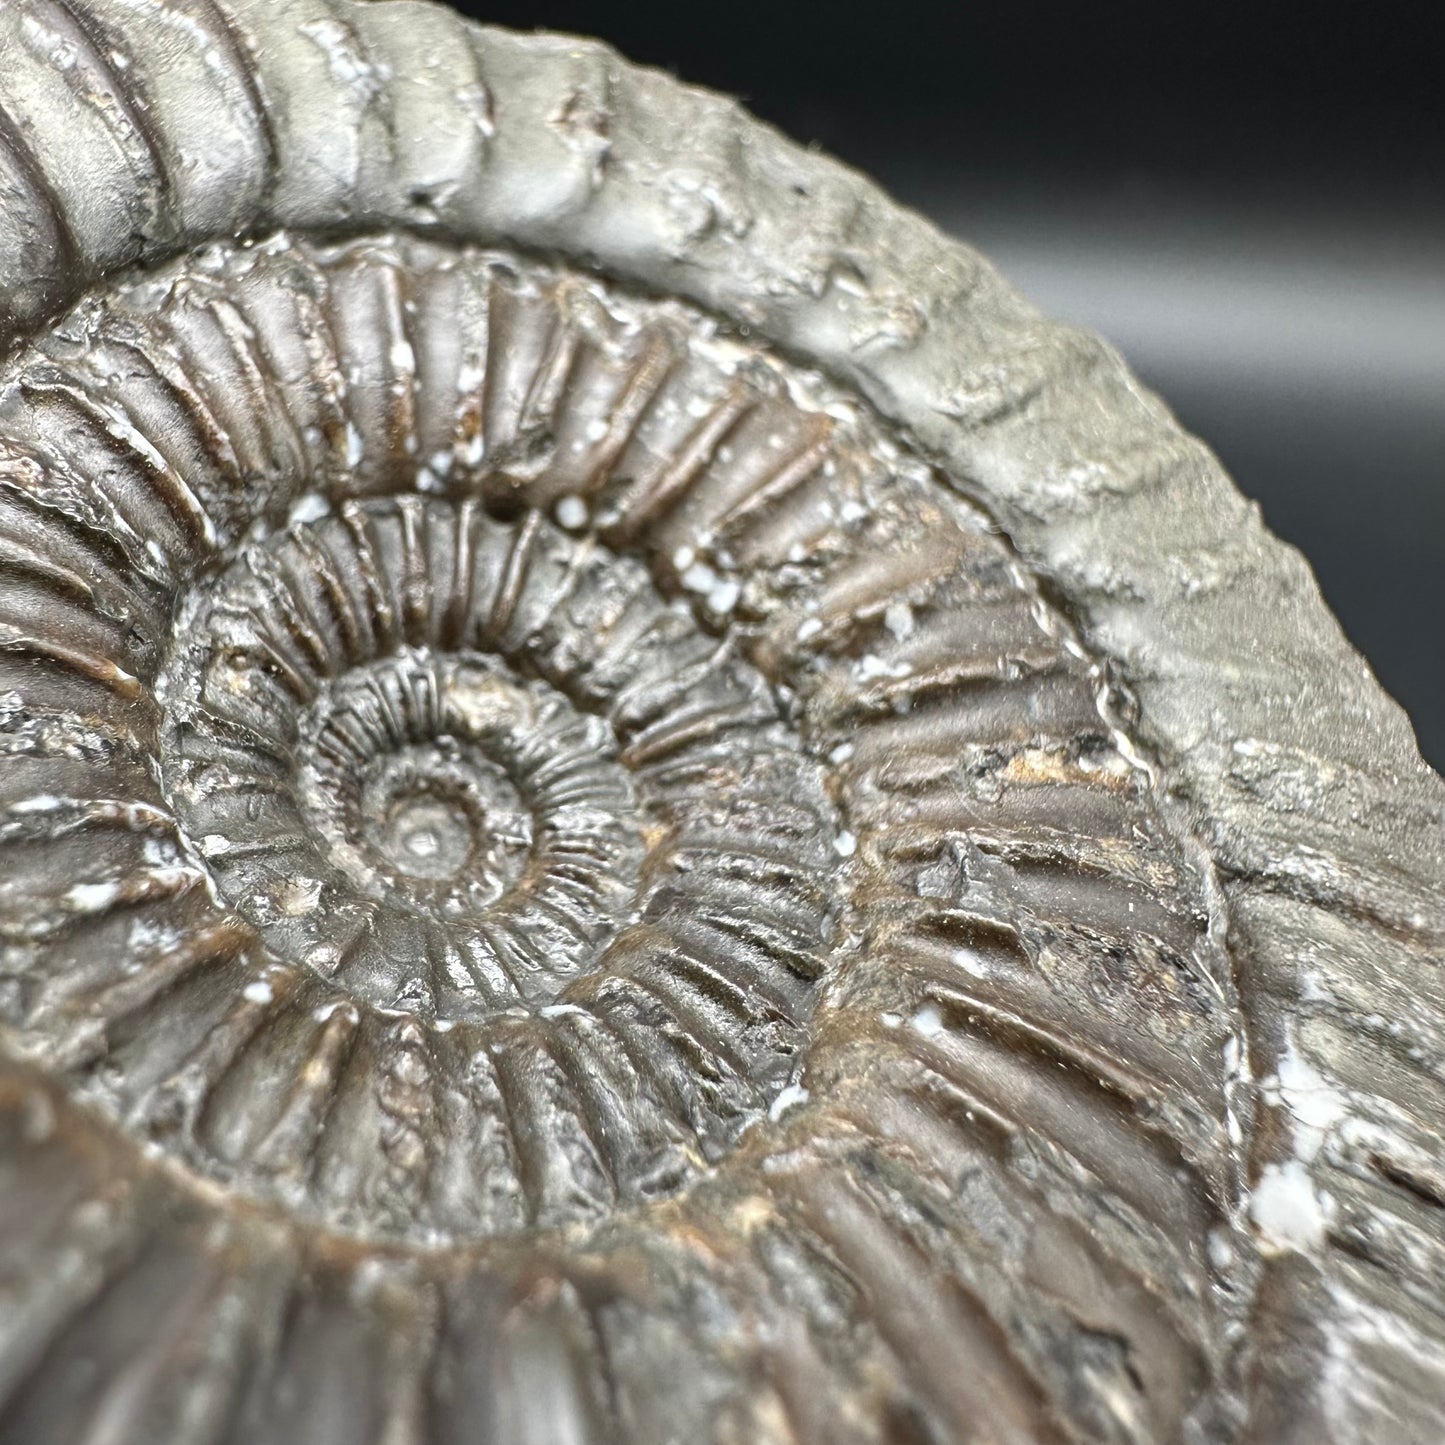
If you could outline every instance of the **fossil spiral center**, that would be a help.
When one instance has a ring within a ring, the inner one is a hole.
[[[368,829],[379,851],[401,872],[418,879],[452,878],[470,858],[476,845],[478,828],[485,825],[460,802],[421,789],[397,796],[384,811],[380,824]],[[485,877],[489,884],[496,876],[495,865]]]
[[[820,773],[780,714],[769,684],[721,639],[700,629],[687,608],[658,595],[644,567],[540,521],[498,521],[472,506],[410,499],[353,505],[251,543],[184,608],[163,690],[167,709],[160,764],[173,805],[222,896],[285,964],[299,966],[348,1001],[443,1028],[579,1004],[573,990],[586,976],[639,967],[672,972],[692,966],[680,934],[752,928],[760,887],[805,813],[827,814]],[[828,907],[826,891],[806,883],[807,904],[789,909],[789,926],[820,939]],[[832,869],[827,852],[798,860],[799,884]]]
[[[349,673],[332,685],[301,722],[296,788],[301,808],[327,859],[358,890],[395,906],[430,909],[447,918],[479,917],[526,882],[527,869],[545,869],[561,850],[596,884],[596,899],[635,886],[635,871],[625,865],[637,852],[637,804],[626,772],[616,760],[617,740],[600,720],[580,715],[563,694],[543,683],[510,678],[496,660],[475,653],[441,662],[410,652]],[[608,879],[582,860],[612,858],[616,866]]]

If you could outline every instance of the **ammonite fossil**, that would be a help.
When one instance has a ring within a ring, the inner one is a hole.
[[[1043,321],[979,260],[829,161],[789,145],[724,102],[578,41],[483,31],[430,4],[308,0],[6,0],[0,16],[0,1441],[44,1445],[545,1442],[1433,1442],[1445,1437],[1442,788],[1291,555],[1102,343]]]

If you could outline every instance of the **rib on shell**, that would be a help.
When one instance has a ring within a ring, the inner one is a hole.
[[[1342,713],[1389,707],[1313,620],[1287,557],[1245,531],[1212,466],[1096,344],[1041,323],[972,256],[719,102],[574,41],[483,32],[432,6],[331,0],[16,0],[0,24],[0,1098],[0,1441],[1160,1441],[1426,1438],[1442,1412],[1438,981],[1422,969],[1441,919],[1426,837],[1441,800],[1392,716],[1351,732]],[[1284,671],[1224,669],[1199,639],[1272,584],[1302,613],[1292,632],[1258,628]],[[1332,677],[1317,739],[1297,697]]]

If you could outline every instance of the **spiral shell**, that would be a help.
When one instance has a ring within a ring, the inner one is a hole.
[[[572,42],[480,32],[429,6],[323,0],[19,0],[0,27],[0,659],[0,1442],[1268,1440],[1320,1418],[1312,1348],[1371,1370],[1404,1430],[1441,1405],[1426,1348],[1445,1326],[1398,1276],[1445,1264],[1428,1130],[1429,1040],[1376,1029],[1399,1083],[1375,1092],[1339,1032],[1361,978],[1400,979],[1379,949],[1431,947],[1437,898],[1395,865],[1359,865],[1371,909],[1349,908],[1346,865],[1282,841],[1278,817],[1319,808],[1322,791],[1366,786],[1280,739],[1235,732],[1225,773],[1194,773],[1245,707],[1163,658],[1156,571],[1199,607],[1258,581],[1224,553],[1185,545],[1163,501],[1145,568],[1049,519],[1127,498],[1120,455],[1167,493],[1180,466],[1210,467],[1094,345],[1037,324],[967,254],[716,102]],[[1277,949],[1322,968],[1313,1009],[1287,997]],[[1324,1297],[1323,1344],[1260,1348]],[[920,389],[906,369],[954,339],[946,396]],[[779,218],[818,192],[827,224],[809,236]],[[898,270],[865,241],[875,213],[897,229]],[[1267,811],[1252,817],[1210,794],[1220,776]],[[935,252],[960,314],[920,280]],[[1107,459],[1058,455],[1094,425]],[[653,105],[676,113],[673,148],[655,144]],[[1340,1261],[1365,1233],[1377,1275]],[[48,96],[68,119],[58,140],[38,123]]]

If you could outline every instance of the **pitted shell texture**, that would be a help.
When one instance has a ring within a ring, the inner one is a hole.
[[[1362,1439],[1351,1399],[1328,1381],[1361,1372],[1428,1422],[1428,1281],[1445,1253],[1416,1216],[1439,1203],[1421,1128],[1430,1053],[1407,1027],[1362,1023],[1367,996],[1299,1011],[1306,966],[1337,989],[1380,945],[1417,949],[1433,917],[1399,858],[1351,873],[1329,853],[1287,847],[1291,809],[1315,808],[1303,745],[1237,734],[1248,716],[1287,718],[1283,687],[1242,647],[1226,670],[1189,662],[1206,610],[1256,577],[1224,544],[1175,544],[1190,468],[1212,469],[1100,347],[1047,326],[963,250],[715,100],[556,36],[528,40],[478,30],[426,5],[347,0],[13,0],[0,6],[0,1445],[945,1445],[948,1442],[1281,1442],[1322,1420],[1307,1376],[1323,1360],[1342,1440]],[[1381,813],[1343,764],[1327,777],[1354,821]],[[1210,758],[1261,810],[1220,804]],[[1310,1061],[1330,1056],[1356,1081],[1349,1096]],[[1085,644],[1081,596],[1111,653]]]

